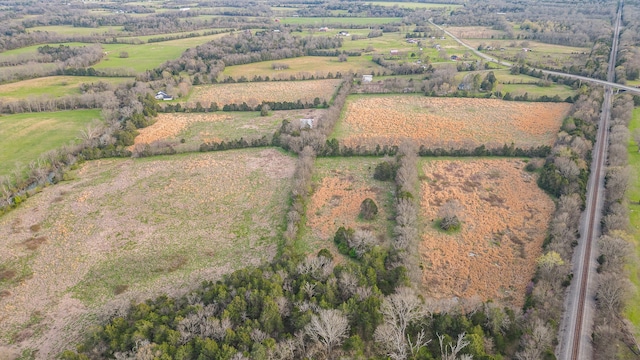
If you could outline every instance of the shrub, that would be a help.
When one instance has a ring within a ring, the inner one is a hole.
[[[382,181],[387,181],[395,179],[398,166],[390,161],[383,161],[376,166],[374,173],[374,179]]]
[[[377,214],[378,212],[378,208],[375,202],[371,198],[367,198],[361,203],[360,210],[360,216],[364,219],[369,220],[373,220]]]

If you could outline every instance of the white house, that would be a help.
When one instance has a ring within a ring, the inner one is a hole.
[[[364,83],[368,83],[372,82],[373,78],[373,75],[363,75],[362,78],[362,82]]]
[[[173,97],[169,95],[162,91],[160,91],[155,95],[155,99],[158,100],[162,100],[166,101],[173,100]]]
[[[300,119],[300,128],[303,129],[307,128],[309,129],[313,129],[314,119],[304,118],[305,119]]]

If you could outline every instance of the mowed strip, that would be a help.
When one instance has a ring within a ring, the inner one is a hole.
[[[421,184],[421,215],[424,225],[420,250],[424,269],[423,280],[428,296],[439,299],[460,298],[498,301],[520,307],[524,304],[526,286],[534,276],[536,259],[540,256],[548,222],[554,209],[554,203],[537,185],[535,176],[524,171],[525,161],[517,159],[469,159],[465,160],[425,160],[422,164],[423,180]],[[445,233],[437,226],[439,209],[448,202],[455,202],[459,208],[457,215],[462,222],[460,230],[453,233]]]
[[[518,147],[533,147],[543,145],[551,145],[571,105],[564,103],[544,103],[510,102],[497,99],[447,98],[434,98],[419,96],[394,95],[388,96],[369,96],[357,95],[348,99],[345,112],[334,133],[335,137],[345,146],[356,146],[397,145],[405,138],[414,139],[420,145],[432,148],[440,147],[449,148],[473,148],[481,145],[500,146],[513,143]]]
[[[207,107],[214,101],[219,107],[230,104],[241,104],[245,103],[252,107],[259,105],[263,102],[296,102],[299,100],[304,103],[313,103],[315,98],[319,98],[321,102],[330,100],[342,80],[337,79],[330,79],[326,80],[286,81],[241,83],[208,85],[195,87],[192,94],[189,99],[189,103],[194,104],[199,101],[203,106]]]
[[[139,159],[112,159],[87,162],[75,173],[76,179],[47,188],[11,212],[0,217],[0,248],[0,264],[9,264],[8,274],[30,274],[20,282],[8,287],[0,282],[0,335],[0,342],[11,337],[13,329],[22,329],[36,310],[40,315],[39,333],[48,338],[64,339],[66,335],[83,331],[79,326],[69,326],[81,317],[96,311],[111,300],[125,304],[137,297],[145,298],[164,291],[174,293],[205,280],[214,280],[223,274],[248,265],[258,265],[274,256],[283,228],[295,159],[276,149],[246,150]],[[56,354],[40,354],[49,358]]]

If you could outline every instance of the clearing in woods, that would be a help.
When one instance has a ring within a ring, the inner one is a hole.
[[[313,252],[323,248],[335,250],[333,243],[333,237],[340,226],[372,231],[383,243],[391,237],[391,224],[388,219],[393,213],[393,197],[394,181],[384,182],[373,179],[375,166],[384,160],[380,158],[364,158],[354,157],[352,158],[316,158],[313,182],[313,192],[307,209],[306,228],[301,243],[309,247],[304,252]],[[359,217],[361,202],[370,197],[377,205],[379,212],[373,220],[364,220]]]
[[[257,265],[274,257],[283,228],[295,159],[276,149],[251,149],[156,158],[99,160],[85,163],[73,174],[77,179],[46,188],[19,207],[0,218],[0,263],[3,280],[0,284],[0,346],[15,343],[39,349],[42,358],[52,358],[62,347],[80,340],[60,341],[70,332],[77,335],[92,323],[81,317],[128,304],[133,299],[140,301],[163,293],[176,294],[204,280],[214,280],[223,274],[247,265]]]
[[[321,104],[324,101],[329,102],[332,98],[337,88],[342,80],[338,79],[323,80],[260,82],[206,85],[194,87],[193,91],[189,98],[187,105],[195,107],[196,102],[200,102],[202,106],[207,107],[214,101],[219,107],[229,104],[240,104],[245,103],[254,108],[264,102],[296,102],[299,100],[303,103],[314,103],[315,97],[319,98]]]
[[[154,124],[145,128],[139,129],[139,134],[135,139],[135,145],[144,144],[150,144],[156,141],[165,141],[174,142],[173,146],[188,147],[198,146],[205,142],[216,142],[234,140],[242,138],[246,140],[260,138],[264,136],[271,137],[285,119],[293,122],[303,118],[318,119],[325,110],[319,109],[273,111],[267,116],[260,116],[259,112],[225,112],[203,113],[162,113],[158,115]],[[183,138],[185,140],[184,145],[179,144]]]
[[[421,206],[420,215],[424,224],[420,251],[424,268],[423,281],[427,295],[437,299],[463,298],[499,301],[519,307],[523,306],[526,286],[534,275],[536,259],[540,256],[547,226],[554,208],[554,202],[537,186],[535,176],[523,170],[525,161],[517,159],[429,160],[422,161]],[[460,230],[450,233],[443,232],[437,225],[439,209],[449,201],[456,201],[459,206],[458,217],[463,221]]]
[[[497,99],[445,98],[433,98],[416,95],[356,95],[349,97],[343,115],[334,132],[333,136],[346,146],[355,147],[359,145],[373,148],[377,145],[398,145],[404,137],[414,139],[418,144],[430,148],[474,148],[481,145],[496,147],[514,143],[516,147],[526,148],[544,145],[551,145],[571,105],[564,103],[536,103],[505,101]]]

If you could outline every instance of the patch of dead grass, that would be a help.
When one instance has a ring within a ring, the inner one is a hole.
[[[428,295],[438,299],[457,297],[467,299],[480,298],[484,300],[500,301],[521,307],[524,301],[525,288],[534,275],[536,259],[540,254],[550,216],[554,208],[553,202],[537,185],[534,177],[523,170],[525,163],[520,160],[442,160],[424,161],[422,168],[425,180],[421,185],[421,217],[425,223],[420,251],[424,268],[423,277],[424,286]],[[451,200],[457,201],[462,209],[459,216],[462,220],[461,230],[453,234],[443,233],[436,226],[439,207]]]

